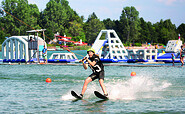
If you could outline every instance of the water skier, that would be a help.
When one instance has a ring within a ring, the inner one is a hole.
[[[96,80],[94,79],[99,79],[99,82],[105,96],[108,96],[108,94],[106,90],[106,88],[104,84],[104,66],[101,61],[98,55],[95,54],[95,50],[92,48],[91,48],[87,50],[87,54],[89,55],[89,58],[85,57],[81,60],[79,61],[83,62],[83,66],[85,70],[89,67],[88,66],[92,69],[93,73],[87,77],[84,83],[80,96],[82,98],[87,88],[88,83],[91,83],[89,82]]]

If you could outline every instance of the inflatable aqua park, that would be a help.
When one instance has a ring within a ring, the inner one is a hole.
[[[158,49],[130,49],[126,50],[123,44],[118,36],[114,30],[101,30],[96,39],[92,47],[95,51],[95,53],[99,55],[100,58],[103,63],[111,63],[126,62],[130,63],[143,62],[160,62],[171,63],[172,61],[172,53],[175,57],[174,62],[180,62],[180,48],[182,44],[182,42],[180,39],[180,35],[178,40],[172,40],[168,41],[166,48],[164,53],[158,53]],[[45,40],[45,38],[41,39],[43,38],[38,37],[38,31],[42,31],[44,35],[45,28],[40,30],[36,30],[26,31],[29,33],[28,36],[13,36],[8,38],[3,42],[2,47],[2,59],[3,63],[20,63],[31,62],[35,62],[39,63],[44,61],[45,60],[42,55],[42,51],[44,47],[44,45],[47,46]],[[64,63],[77,62],[79,61],[77,57],[76,57],[74,53],[53,53],[49,59],[48,58],[48,63]],[[34,34],[35,35],[29,35],[30,33]],[[37,34],[36,36],[35,34],[36,32]],[[47,57],[47,52],[46,55]]]
[[[128,50],[128,61],[127,61],[128,63],[143,62],[159,62],[170,63],[174,62],[172,60],[172,55],[174,55],[174,61],[175,63],[179,63],[180,61],[180,50],[182,45],[182,41],[180,40],[180,36],[179,34],[179,39],[177,40],[169,40],[167,44],[166,48],[162,53],[158,53],[158,50],[156,49],[138,49]],[[183,54],[185,54],[184,52]]]

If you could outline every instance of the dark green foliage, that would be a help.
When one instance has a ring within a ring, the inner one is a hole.
[[[149,27],[147,23],[148,22],[145,22],[143,18],[140,18],[140,26],[141,28],[139,32],[140,32],[140,37],[139,35],[140,39],[141,39],[146,42],[150,42],[150,37],[151,39],[150,34]]]
[[[31,4],[29,5],[27,0],[4,0],[6,1],[2,1],[2,7],[7,13],[1,10],[0,12],[1,18],[0,16],[1,27],[0,31],[2,32],[2,30],[4,35],[2,35],[1,34],[0,39],[4,39],[4,36],[8,37],[14,35],[25,35],[27,30],[38,29],[41,27],[37,24],[39,16],[39,12],[38,8],[35,4]],[[26,26],[26,24],[28,25],[30,26]]]
[[[177,33],[180,34],[181,38],[181,40],[185,41],[185,24],[183,22],[177,29]]]
[[[72,38],[73,41],[80,41],[81,38],[84,43],[86,41],[85,36],[85,35],[82,24],[81,24],[76,21],[72,21],[74,22],[68,22],[70,23],[69,28],[69,34],[70,32],[73,37]]]
[[[147,22],[142,18],[138,19],[139,14],[137,10],[133,7],[125,7],[122,12],[121,17],[120,15],[120,20],[115,20],[111,21],[109,18],[104,20],[103,21],[105,25],[106,29],[108,29],[113,28],[117,33],[120,38],[124,44],[129,46],[131,42],[132,43],[160,43],[166,45],[167,41],[170,40],[176,40],[178,39],[178,35],[180,32],[181,36],[181,40],[184,41],[185,35],[185,24],[181,24],[176,30],[176,26],[173,24],[172,23],[170,19],[164,20],[166,21],[160,20],[162,21],[152,24],[151,22]]]
[[[104,18],[103,22],[105,26],[106,29],[115,29],[116,27],[115,22],[113,21],[109,18],[105,19]]]
[[[133,6],[129,7],[124,7],[120,16],[120,20],[112,20],[109,18],[105,19],[101,22],[94,12],[88,17],[87,21],[84,21],[84,16],[79,16],[77,12],[72,9],[69,5],[69,2],[66,0],[50,0],[47,4],[45,9],[40,12],[36,4],[28,4],[28,0],[3,0],[1,4],[3,9],[11,14],[11,15],[6,13],[0,9],[0,45],[6,39],[4,38],[14,35],[27,35],[26,30],[39,29],[46,29],[45,33],[47,37],[46,38],[47,43],[54,38],[54,34],[58,32],[62,35],[66,34],[68,36],[73,38],[71,39],[78,42],[81,38],[83,42],[91,43],[90,44],[94,42],[99,32],[103,29],[112,29],[116,31],[122,42],[126,45],[134,44],[139,46],[143,43],[151,43],[155,44],[157,43],[166,45],[168,40],[174,40],[178,38],[178,34],[181,34],[181,38],[184,42],[185,36],[185,25],[183,22],[176,30],[176,26],[172,23],[170,19],[165,20],[161,20],[158,22],[153,24],[150,22],[146,22],[143,18],[139,18],[139,12]],[[18,18],[19,20],[15,19]]]
[[[104,23],[99,20],[95,14],[94,12],[92,15],[90,15],[87,21],[84,26],[85,33],[87,42],[91,44],[92,43],[94,42],[99,32],[103,29],[105,29],[104,24]]]
[[[59,32],[62,35],[66,34],[66,35],[71,37],[73,38],[72,40],[78,41],[81,39],[84,41],[86,41],[85,36],[85,34],[83,30],[83,21],[73,9],[71,9],[67,0],[51,0],[47,3],[46,8],[40,15],[41,15],[41,20],[40,25],[45,28],[50,30],[45,34],[49,36],[48,38],[52,39],[55,37],[52,37],[50,32],[55,33]]]
[[[173,24],[172,24],[170,19],[164,21],[162,20],[161,19],[159,23],[158,21],[155,25],[154,23],[154,26],[156,30],[156,38],[159,44],[160,43],[165,44],[169,41],[167,40],[173,40],[178,39],[178,36],[176,32],[176,26]]]
[[[134,46],[142,46],[142,44],[140,43],[134,43]]]
[[[52,29],[48,28],[45,32],[46,37],[45,38],[46,42],[48,42],[52,39],[54,39],[54,32],[53,34]]]
[[[0,28],[0,43],[1,45],[4,41],[6,36],[6,34],[3,28]]]

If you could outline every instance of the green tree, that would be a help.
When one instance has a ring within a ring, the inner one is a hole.
[[[62,6],[66,11],[67,16],[66,21],[66,25],[69,25],[68,22],[73,22],[74,20],[78,22],[78,23],[82,23],[83,22],[81,18],[78,16],[77,12],[72,9],[69,5],[69,2],[66,0],[60,0],[60,2],[62,5]]]
[[[148,40],[150,40],[148,42],[154,43],[158,43],[158,41],[156,35],[156,30],[154,26],[153,26],[151,22],[147,22],[149,32],[149,36]]]
[[[39,12],[37,5],[29,5],[27,0],[6,0],[2,2],[2,8],[7,12],[3,12],[1,9],[2,20],[3,24],[3,28],[11,35],[25,35],[27,30],[33,29],[32,28],[32,27],[36,29],[40,27],[38,26],[37,22],[37,19],[39,15],[35,15],[40,13]]]
[[[92,44],[92,42],[93,44],[97,36],[102,29],[105,29],[105,27],[103,23],[103,22],[100,21],[97,17],[95,13],[93,11],[93,14],[89,16],[89,17],[87,21],[84,26],[84,30],[87,31],[85,33],[87,42]]]
[[[1,26],[0,31],[0,43],[1,45],[4,41],[6,36],[6,34],[3,27],[2,28],[2,23],[0,23],[0,28]],[[0,18],[0,20],[1,20],[1,19]]]
[[[1,12],[2,17],[1,20],[2,24],[3,22],[2,26],[4,30],[8,33],[10,33],[10,35],[19,35],[17,34],[21,32],[18,31],[20,31],[16,26],[16,19],[11,16],[12,15],[15,15],[15,11],[17,6],[17,0],[4,0],[6,1],[2,1],[2,8],[6,11],[5,13],[2,9]],[[7,14],[6,12],[10,13],[11,15]]]
[[[140,18],[140,25],[141,29],[139,30],[140,34],[139,38],[140,36],[140,41],[137,42],[143,43],[147,42],[150,43],[148,42],[153,43],[153,42],[157,43],[155,28],[152,24],[151,22],[147,22],[142,18]]]
[[[51,0],[47,3],[46,8],[41,14],[42,17],[40,18],[44,19],[42,21],[42,26],[45,28],[50,28],[50,31],[51,29],[53,33],[60,32],[61,34],[64,30],[65,20],[67,19],[67,15],[64,8],[62,7],[61,3],[57,3],[55,0]]]
[[[18,35],[25,35],[26,33],[25,29],[26,30],[30,30],[32,28],[28,27],[30,26],[29,19],[30,17],[30,12],[29,5],[27,0],[23,1],[25,0],[17,0],[17,6],[14,12],[14,16],[18,18],[19,20],[17,20],[15,18],[15,24],[17,28],[15,28],[18,33]],[[24,23],[27,23],[29,26],[28,25],[27,27]],[[22,22],[18,21],[20,20],[24,22],[23,24]]]
[[[144,22],[146,21],[142,18],[140,18],[140,26],[141,28],[139,32],[140,32],[140,38],[141,40],[139,41],[150,42],[151,41],[150,34],[150,33],[147,22]]]
[[[31,4],[29,5],[30,7],[30,17],[28,23],[29,21],[30,26],[34,28],[35,29],[45,29],[39,26],[40,13],[38,8],[36,4]]]
[[[84,35],[85,33],[83,31],[83,26],[82,28],[83,23],[82,18],[78,16],[78,14],[69,6],[69,2],[66,0],[51,0],[47,3],[46,8],[43,12],[41,12],[40,16],[41,22],[39,22],[41,26],[43,26],[45,28],[50,28],[48,29],[54,33],[59,32],[61,34],[67,34],[65,35],[73,37],[78,40],[80,39],[84,39],[82,40],[85,41]],[[53,39],[52,37],[51,39]]]
[[[155,24],[156,28],[157,38],[158,36],[158,42],[164,44],[168,44],[166,43],[170,40],[177,39],[176,26],[173,24],[172,23],[170,19],[168,19],[164,21],[161,19],[160,22],[159,22]]]
[[[72,39],[76,41],[80,41],[80,39],[83,39],[81,40],[85,42],[86,41],[85,36],[85,34],[83,30],[83,25],[77,22],[78,21],[72,21],[74,22],[70,22],[69,32],[70,32],[73,37]]]
[[[167,41],[170,40],[174,40],[178,38],[177,36],[178,36],[176,32],[176,27],[174,23],[173,25],[170,19],[168,19],[164,21],[164,27],[168,29],[168,32],[167,37],[168,37]],[[167,42],[166,41],[166,43],[167,43]]]
[[[136,8],[132,6],[130,7],[125,7],[122,11],[122,13],[120,17],[120,27],[119,27],[121,30],[123,34],[121,37],[124,37],[122,38],[123,40],[126,39],[126,42],[129,43],[132,41],[132,42],[140,40],[139,39],[139,32],[140,28],[139,23],[139,12],[135,9]]]
[[[105,19],[104,18],[103,22],[105,26],[106,29],[115,29],[115,22],[113,21],[109,18]]]
[[[47,29],[45,32],[46,38],[45,36],[45,41],[48,42],[53,39],[54,39],[54,32],[53,34],[52,29],[48,28]]]
[[[85,36],[85,34],[83,28],[83,15],[81,18],[77,13],[77,12],[72,9],[69,5],[69,2],[66,0],[62,0],[60,1],[62,5],[62,6],[66,11],[67,17],[65,21],[65,25],[64,26],[65,32],[67,35],[72,37],[72,39],[76,40],[74,41],[79,41],[81,38],[84,42],[86,41]]]
[[[120,21],[119,20],[115,20],[113,21],[115,25],[114,29],[123,43],[125,43],[126,39],[126,37],[123,37],[126,35],[123,33],[123,29],[121,28],[123,28]],[[124,38],[125,38],[125,39],[124,40]]]
[[[179,26],[177,29],[177,33],[181,35],[181,40],[185,41],[185,24],[183,23],[180,25]]]

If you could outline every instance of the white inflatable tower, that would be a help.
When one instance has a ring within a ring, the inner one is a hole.
[[[94,49],[95,49],[96,54],[98,54],[102,61],[104,59],[108,59],[112,60],[111,59],[115,61],[120,62],[122,60],[127,60],[127,56],[128,56],[127,50],[126,50],[118,36],[114,30],[101,30],[94,43],[92,47]]]
[[[181,47],[182,43],[182,41],[180,39],[180,33],[179,35],[179,39],[177,40],[169,40],[166,47],[165,52],[168,53],[176,53],[180,52]]]

